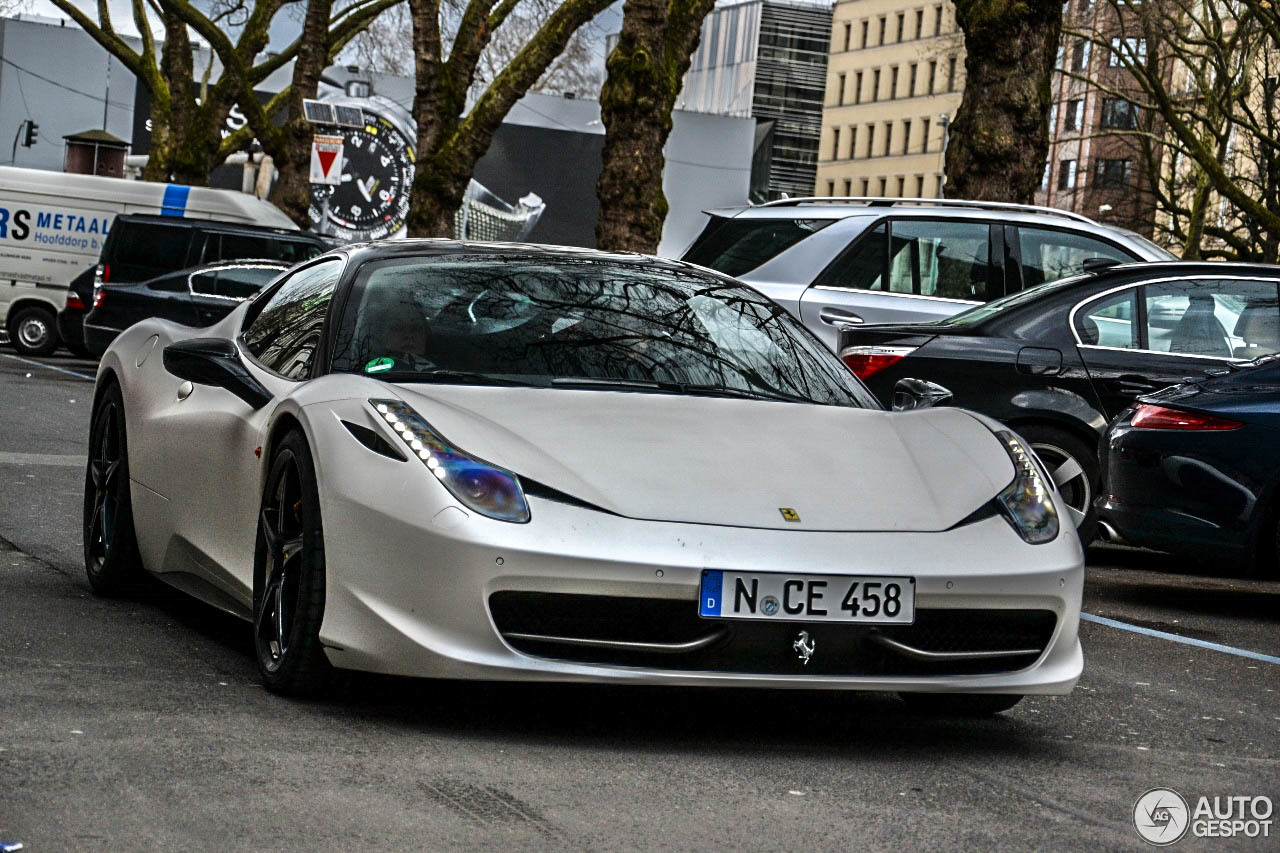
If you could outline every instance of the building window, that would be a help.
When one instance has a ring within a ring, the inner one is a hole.
[[[939,5],[935,7],[935,29],[934,34],[938,35],[942,33],[943,5]]]
[[[920,9],[916,11],[915,26],[915,38],[920,39],[924,37],[923,27],[924,15],[924,9]]]
[[[847,197],[852,195],[852,179],[846,178],[843,182],[843,195]]]
[[[879,178],[879,196],[883,198],[887,196],[887,178]]]
[[[905,155],[909,153],[909,149],[912,126],[912,122],[909,120],[903,122],[903,137],[902,154]]]
[[[887,18],[882,16],[879,20],[879,35],[878,44],[882,46],[885,42],[887,23]]]
[[[929,64],[929,74],[927,86],[927,90],[930,95],[935,94],[935,84],[937,73],[937,60],[931,60]]]
[[[899,13],[897,17],[896,41],[901,43],[904,39],[905,33],[905,13]]]
[[[849,159],[853,159],[857,156],[856,152],[857,144],[857,126],[849,126],[849,153],[848,155]]]
[[[891,154],[891,150],[893,123],[891,122],[885,122],[884,147],[883,152],[884,156],[888,156]]]
[[[836,127],[833,128],[832,147],[832,160],[839,160],[840,140],[840,129]]]
[[[948,59],[948,75],[947,92],[955,92],[957,62],[957,58],[953,56]]]
[[[905,177],[900,175],[897,179],[897,197],[903,197],[905,194]]]
[[[891,69],[891,79],[889,91],[889,99],[892,100],[897,98],[898,83],[899,77],[899,66],[893,66]]]
[[[1051,140],[1057,133],[1057,120],[1059,104],[1056,102],[1051,105],[1048,122],[1049,129]]]
[[[908,90],[906,94],[907,97],[914,97],[916,88],[918,73],[918,63],[912,63],[910,66],[909,81]]]
[[[1049,186],[1051,171],[1051,162],[1046,162],[1042,175],[1040,186],[1040,190],[1047,190]]]
[[[1108,63],[1109,67],[1119,67],[1125,64],[1125,57],[1131,63],[1135,64],[1145,61],[1146,55],[1146,40],[1139,38],[1112,38],[1111,49]]]
[[[869,193],[869,180],[865,178],[861,180],[861,197],[867,197]]]
[[[935,179],[935,188],[934,197],[939,198],[944,198],[944,194],[945,176],[938,174]]]
[[[1099,188],[1110,188],[1114,189],[1123,188],[1128,185],[1131,161],[1127,159],[1098,159],[1096,165],[1095,186]]]
[[[1138,107],[1130,101],[1120,98],[1104,98],[1102,102],[1102,110],[1101,123],[1103,128],[1120,129],[1136,129],[1138,125]]]
[[[1074,158],[1060,161],[1057,189],[1062,190],[1074,189],[1076,185],[1077,169],[1077,162]]]
[[[916,175],[916,189],[915,196],[918,198],[924,198],[924,185],[925,179],[924,175]]]
[[[861,23],[861,43],[860,45],[862,49],[866,49],[868,45],[869,20],[863,20]]]
[[[931,126],[931,118],[924,118],[922,121],[922,152],[927,153],[929,149],[929,137]]]
[[[843,50],[847,52],[850,48],[852,26],[851,22],[847,22],[844,24],[843,37]]]
[[[881,73],[881,69],[875,69],[873,73],[871,100],[873,102],[878,102],[880,85]]]
[[[1087,71],[1088,69],[1091,51],[1091,43],[1083,38],[1079,38],[1075,43],[1072,50],[1072,69],[1076,71]]]
[[[1084,103],[1083,99],[1073,99],[1067,102],[1063,125],[1063,132],[1082,130],[1083,122],[1083,111]]]
[[[874,157],[874,152],[875,126],[871,124],[867,124],[867,157]]]
[[[835,185],[834,180],[827,180],[827,196],[835,196]]]
[[[837,105],[844,105],[846,80],[846,74],[840,73],[838,76],[838,82]]]
[[[861,104],[863,82],[863,72],[860,71],[856,73],[855,78],[854,104]]]

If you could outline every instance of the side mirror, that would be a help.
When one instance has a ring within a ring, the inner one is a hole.
[[[196,338],[170,344],[163,350],[163,363],[166,370],[177,377],[197,384],[224,388],[256,409],[260,408],[272,399],[272,394],[245,368],[234,342],[219,338]]]
[[[895,383],[892,401],[892,411],[905,411],[932,407],[952,398],[952,393],[943,386],[924,380],[912,378],[904,378]]]

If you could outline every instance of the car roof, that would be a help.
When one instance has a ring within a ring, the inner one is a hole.
[[[116,217],[116,221],[158,224],[173,227],[200,228],[206,230],[217,230],[247,232],[285,237],[295,240],[300,239],[318,244],[325,244],[320,235],[307,232],[270,226],[266,226],[197,217],[183,217],[160,214],[123,214]]]
[[[1238,262],[1173,260],[1164,261],[1132,262],[1105,267],[1081,277],[1080,281],[1121,278],[1140,279],[1167,275],[1180,277],[1214,275],[1234,276],[1253,275],[1268,277],[1280,277],[1280,265]]]
[[[990,219],[995,214],[1001,218],[1054,226],[1069,223],[1119,231],[1073,211],[1040,206],[952,199],[856,197],[809,197],[773,201],[763,204],[704,210],[707,215],[728,218],[810,218],[833,219],[891,215],[904,217],[917,216],[937,217],[941,212],[950,217]]]

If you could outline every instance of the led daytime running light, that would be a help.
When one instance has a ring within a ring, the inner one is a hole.
[[[1030,544],[1042,544],[1053,540],[1059,532],[1060,523],[1050,490],[1033,454],[1015,435],[1007,431],[996,432],[1015,466],[1015,478],[995,499],[1006,519],[1020,536]]]
[[[371,399],[370,403],[384,422],[393,430],[412,455],[416,456],[459,502],[481,514],[494,519],[516,523],[524,523],[530,521],[530,512],[517,476],[511,472],[470,456],[447,442],[416,412],[402,401]]]

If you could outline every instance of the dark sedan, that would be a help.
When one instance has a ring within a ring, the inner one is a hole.
[[[268,283],[290,267],[287,263],[268,260],[226,262],[199,266],[160,276],[144,282],[106,285],[95,289],[92,305],[83,322],[85,347],[95,357],[100,356],[119,333],[141,319],[156,317],[195,327],[212,325],[227,315],[241,302],[255,295]]]
[[[1102,444],[1102,492],[1097,504],[1101,521],[1123,540],[1159,550],[1184,553],[1240,568],[1275,569],[1277,552],[1277,487],[1280,483],[1280,358],[1272,358],[1198,382],[1181,385],[1142,398],[1123,412],[1109,428]]]
[[[847,327],[840,334],[840,356],[882,401],[890,401],[895,383],[906,376],[930,380],[951,389],[954,404],[988,414],[1014,427],[1029,441],[1051,470],[1084,540],[1092,538],[1097,523],[1093,506],[1099,481],[1098,442],[1108,423],[1140,396],[1186,380],[1195,381],[1225,367],[1280,350],[1280,267],[1213,263],[1170,262],[1116,266],[1024,291],[930,324]]]

